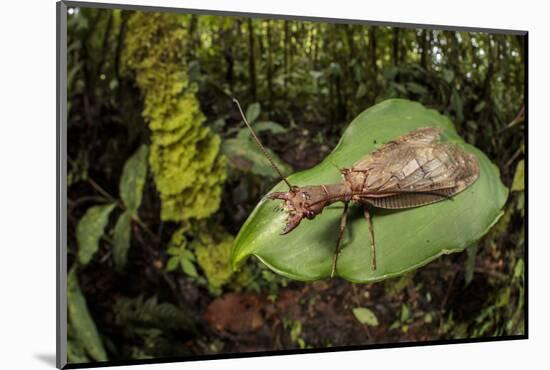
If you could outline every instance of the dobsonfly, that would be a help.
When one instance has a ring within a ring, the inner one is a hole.
[[[400,209],[419,207],[451,198],[471,185],[479,176],[479,165],[474,155],[465,152],[455,144],[439,142],[441,129],[432,127],[419,128],[386,143],[376,150],[354,163],[351,168],[344,168],[340,170],[343,179],[341,183],[298,187],[291,184],[276,165],[262,144],[246,118],[238,101],[234,100],[244,121],[261,150],[289,188],[288,192],[274,192],[267,195],[269,199],[283,201],[284,208],[288,213],[288,218],[282,234],[287,234],[296,228],[304,217],[311,221],[329,205],[336,202],[344,202],[344,207],[340,222],[339,232],[332,263],[331,278],[335,275],[338,256],[341,250],[342,239],[347,222],[348,205],[351,201],[362,205],[365,218],[369,226],[372,270],[376,270],[376,250],[373,226],[369,208]]]

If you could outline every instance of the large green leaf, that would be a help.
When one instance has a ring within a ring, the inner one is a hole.
[[[67,286],[67,301],[68,317],[71,333],[74,337],[68,342],[70,347],[68,350],[69,353],[78,353],[83,349],[89,357],[97,361],[107,361],[107,356],[95,324],[88,310],[86,301],[80,289],[76,273],[76,269],[73,268],[68,275]],[[85,359],[84,354],[80,353],[79,356],[70,356],[74,359]]]
[[[120,181],[120,196],[125,206],[135,215],[141,203],[143,188],[144,187],[147,171],[147,163],[148,145],[142,145],[125,163]]]
[[[120,215],[118,219],[114,229],[113,240],[113,258],[115,269],[119,272],[123,270],[126,264],[127,258],[128,250],[130,246],[131,236],[131,226],[132,216],[131,211],[127,210]]]
[[[442,141],[454,142],[478,158],[480,166],[480,176],[474,184],[451,199],[423,207],[394,211],[376,209],[372,212],[377,251],[377,269],[373,271],[370,264],[370,244],[367,224],[358,205],[351,205],[347,231],[344,236],[342,252],[338,258],[337,274],[352,282],[372,282],[399,275],[422,266],[441,255],[461,251],[484,235],[500,216],[508,193],[499,177],[499,171],[481,151],[463,142],[454,129],[452,122],[446,117],[417,103],[399,99],[392,99],[373,106],[362,113],[349,125],[336,148],[317,167],[289,176],[290,183],[298,186],[336,183],[341,181],[340,173],[335,169],[333,163],[341,167],[351,167],[353,163],[386,142],[420,127],[432,126],[443,128]],[[330,275],[332,256],[335,248],[340,218],[343,206],[337,203],[328,207],[313,220],[303,220],[300,226],[287,235],[280,235],[285,223],[286,213],[272,210],[281,202],[263,198],[252,213],[238,234],[232,253],[232,262],[235,269],[248,255],[254,255],[276,272],[293,279],[308,281],[325,278]],[[271,191],[286,191],[284,183],[280,182]]]
[[[77,225],[76,235],[79,247],[78,254],[79,261],[84,265],[88,264],[97,250],[99,240],[103,234],[104,229],[108,222],[108,218],[115,205],[116,204],[107,204],[109,205],[94,206],[88,209]]]

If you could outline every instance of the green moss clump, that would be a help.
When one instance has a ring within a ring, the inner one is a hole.
[[[191,223],[183,222],[181,227],[175,231],[172,235],[167,252],[172,256],[168,264],[168,271],[173,270],[179,265],[186,274],[197,278],[197,272],[194,265],[199,265],[208,282],[209,288],[212,293],[216,295],[221,293],[221,288],[232,280],[233,276],[233,272],[230,263],[230,255],[234,241],[233,237],[225,232],[222,227],[203,220]],[[191,269],[195,273],[190,273]]]
[[[230,260],[230,255],[234,240],[233,237],[228,236],[219,243],[211,244],[201,244],[197,247],[195,252],[198,264],[200,265],[204,272],[210,285],[214,288],[219,288],[228,282],[232,275],[232,269],[229,262]]]
[[[126,45],[123,57],[127,67],[135,73],[135,78],[144,100],[144,108],[142,114],[152,132],[149,161],[162,202],[161,219],[165,221],[182,221],[207,218],[219,208],[222,186],[226,178],[226,160],[220,153],[220,138],[203,125],[205,118],[200,109],[199,102],[195,96],[196,86],[190,83],[186,72],[187,68],[184,57],[186,31],[179,15],[164,13],[137,12],[130,17],[126,34]]]
[[[238,292],[242,291],[243,289],[250,288],[257,290],[258,284],[252,272],[250,265],[245,265],[237,271],[234,271],[231,280],[228,285],[230,290]]]

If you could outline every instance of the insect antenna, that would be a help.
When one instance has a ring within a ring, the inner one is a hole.
[[[289,182],[275,163],[272,158],[267,151],[260,141],[258,137],[253,129],[247,120],[238,100],[234,97],[233,101],[237,106],[239,110],[243,120],[251,132],[252,135],[265,156],[269,161],[273,167],[278,173],[282,179],[287,185],[289,189],[293,189],[292,185]]]

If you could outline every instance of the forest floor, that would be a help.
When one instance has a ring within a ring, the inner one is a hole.
[[[461,322],[467,322],[475,319],[487,298],[487,274],[501,279],[504,275],[505,264],[499,264],[489,256],[485,256],[478,270],[484,272],[476,274],[466,290],[464,278],[465,252],[460,255],[446,256],[416,272],[384,283],[366,284],[353,284],[340,279],[319,281],[311,284],[293,283],[281,289],[275,300],[264,294],[231,292],[215,299],[202,309],[202,316],[209,325],[210,335],[208,339],[202,338],[193,343],[196,353],[225,353],[307,348],[320,348],[389,343],[428,341],[442,339],[450,339],[449,314],[452,308],[454,318]],[[378,322],[376,326],[360,324],[353,313],[353,308],[368,307],[375,315]]]

